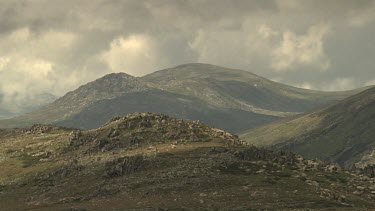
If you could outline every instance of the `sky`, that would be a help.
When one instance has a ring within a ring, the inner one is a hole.
[[[44,93],[49,93],[59,96],[101,76],[114,72],[124,72],[134,76],[142,76],[158,70],[186,63],[206,63],[246,70],[278,82],[298,87],[328,91],[345,90],[375,84],[375,0],[206,0],[7,0],[0,0],[0,106],[12,106],[27,103]]]

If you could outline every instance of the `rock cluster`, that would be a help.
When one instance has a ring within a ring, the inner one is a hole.
[[[243,160],[251,161],[258,160],[268,160],[276,163],[290,165],[296,165],[305,160],[300,160],[295,154],[291,152],[281,151],[274,151],[262,148],[259,148],[252,146],[245,148],[236,152],[235,151],[235,156],[240,159]]]
[[[145,164],[145,160],[143,156],[141,155],[138,155],[129,157],[128,156],[119,158],[112,161],[106,163],[105,166],[105,176],[109,178],[111,178],[124,175],[133,173],[143,168]]]
[[[179,143],[196,142],[202,142],[217,141],[225,143],[229,145],[239,145],[245,144],[239,140],[238,136],[226,132],[218,129],[213,129],[198,121],[189,121],[181,120],[160,114],[146,113],[136,113],[121,117],[116,117],[112,119],[102,127],[89,133],[77,131],[72,132],[70,136],[70,147],[78,147],[86,143],[92,144],[88,151],[91,153],[99,151],[106,151],[118,149],[135,149],[141,146],[148,146],[157,143],[169,143],[175,145]]]
[[[368,165],[366,166],[362,169],[359,171],[364,175],[370,178],[374,178],[375,176],[375,165]]]
[[[34,125],[29,128],[23,129],[23,131],[22,132],[26,134],[42,134],[47,133],[51,131],[59,128],[60,127],[49,125],[45,125],[38,124]]]

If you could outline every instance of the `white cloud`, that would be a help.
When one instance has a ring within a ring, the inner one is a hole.
[[[329,59],[325,56],[323,45],[323,39],[329,31],[329,25],[316,25],[309,28],[307,35],[298,35],[290,31],[285,31],[283,34],[282,40],[279,46],[273,50],[272,55],[272,62],[271,67],[277,71],[287,71],[294,70],[298,67],[299,70],[304,69],[300,65],[310,65],[319,69],[320,70],[327,70],[330,65]]]
[[[59,69],[56,64],[67,55],[69,51],[74,45],[77,36],[72,33],[55,31],[47,31],[43,33],[36,33],[32,32],[27,28],[21,28],[4,35],[0,40],[0,92],[3,96],[0,106],[10,106],[16,109],[17,105],[21,105],[26,103],[33,104],[29,100],[41,93],[50,92],[54,94],[60,91],[56,89],[58,83],[65,83],[65,80],[59,76]]]
[[[125,72],[131,75],[136,76],[141,76],[154,71],[156,66],[158,66],[163,63],[158,54],[155,46],[150,37],[143,35],[133,35],[126,37],[121,37],[117,38],[110,43],[110,48],[106,51],[101,54],[100,57],[108,66],[111,72]]]
[[[307,89],[313,90],[332,91],[341,91],[352,90],[356,88],[357,86],[356,80],[353,78],[337,78],[331,81],[322,81],[319,83],[313,83],[305,81],[306,82],[298,83],[290,83],[292,86]],[[283,83],[287,82],[284,80],[277,81],[281,83]]]
[[[326,84],[327,85],[322,86],[321,90],[332,91],[338,91],[351,90],[356,88],[356,85],[354,79],[350,78],[338,78],[333,81]]]
[[[10,58],[8,57],[0,57],[0,72],[5,68],[3,67],[7,67],[5,66],[10,62]]]
[[[274,30],[270,27],[265,24],[264,24],[257,26],[257,32],[266,39],[276,36],[280,34],[279,32]]]
[[[266,24],[258,24],[252,20],[246,20],[240,29],[230,30],[217,26],[213,29],[200,29],[196,35],[190,43],[190,48],[196,53],[198,57],[197,61],[200,62],[241,68],[241,66],[252,67],[261,67],[267,64],[273,47],[277,41],[280,33],[278,31],[274,30]]]
[[[311,70],[326,71],[330,66],[330,61],[324,50],[324,40],[331,30],[328,24],[319,24],[310,26],[305,34],[298,34],[289,30],[277,30],[264,23],[259,24],[248,19],[243,25],[241,29],[237,30],[227,30],[220,28],[211,29],[209,30],[201,29],[190,44],[190,48],[197,53],[199,62],[228,65],[229,64],[235,67],[239,64],[245,66],[256,67],[262,69],[270,69],[276,72],[281,72]]]

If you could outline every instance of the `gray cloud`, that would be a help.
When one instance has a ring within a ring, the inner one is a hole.
[[[1,106],[19,103],[45,92],[59,95],[76,88],[80,85],[108,73],[121,71],[138,76],[175,65],[191,62],[203,62],[248,70],[271,79],[292,85],[308,88],[327,90],[338,90],[349,89],[371,84],[375,81],[374,67],[375,45],[375,1],[324,0],[252,0],[227,1],[223,0],[96,0],[55,0],[1,0],[0,5],[0,80]]]

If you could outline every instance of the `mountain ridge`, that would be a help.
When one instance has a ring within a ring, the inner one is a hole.
[[[53,103],[39,110],[13,119],[0,121],[0,127],[19,127],[28,126],[35,123],[41,123],[48,124],[53,123],[71,127],[94,128],[102,124],[112,117],[139,111],[145,112],[150,111],[164,113],[177,117],[189,119],[194,119],[202,117],[201,120],[214,127],[219,127],[232,132],[238,132],[306,111],[316,107],[331,103],[350,95],[358,91],[328,93],[301,89],[279,84],[246,71],[227,68],[212,65],[195,63],[182,65],[158,71],[143,77],[134,77],[124,73],[110,74],[82,86],[74,91],[68,93]],[[214,115],[221,115],[221,120]],[[111,108],[109,112],[105,108]],[[154,100],[149,101],[147,97]],[[233,121],[232,125],[228,120]]]

